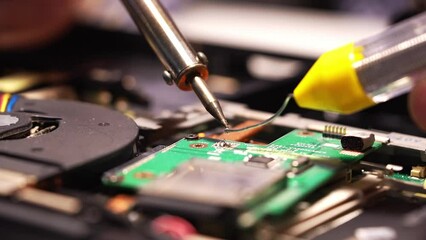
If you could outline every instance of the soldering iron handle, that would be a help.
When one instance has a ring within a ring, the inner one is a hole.
[[[190,90],[191,88],[187,80],[190,77],[198,76],[207,81],[208,71],[203,56],[196,53],[189,45],[176,26],[172,19],[159,1],[155,0],[122,0],[122,2],[129,12],[135,23],[150,45],[166,69],[163,75],[166,81],[170,84],[174,81],[179,88],[183,90]]]
[[[386,29],[382,32],[362,40],[334,49],[323,54],[312,67],[294,91],[294,98],[299,106],[312,109],[347,114],[351,114],[379,103],[385,102],[410,91],[417,80],[426,79],[426,12],[423,12]]]

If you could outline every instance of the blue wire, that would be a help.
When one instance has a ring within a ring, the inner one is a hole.
[[[10,99],[6,109],[6,112],[12,112],[13,108],[13,107],[19,98],[19,96],[17,95],[13,95]]]

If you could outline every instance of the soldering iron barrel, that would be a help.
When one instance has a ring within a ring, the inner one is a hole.
[[[193,49],[189,45],[161,4],[156,0],[122,0],[122,1],[139,29],[143,34],[170,75],[172,79],[181,90],[190,90],[191,88],[186,79],[198,76],[207,81],[208,76],[208,71],[206,66],[199,58]]]
[[[415,81],[420,78],[426,78],[426,12],[404,21],[375,36],[365,39],[355,43],[355,48],[361,49],[363,58],[353,63],[353,65],[359,80],[364,90],[375,103],[384,102],[392,98],[410,91]]]

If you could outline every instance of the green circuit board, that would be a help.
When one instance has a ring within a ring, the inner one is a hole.
[[[425,182],[425,179],[418,178],[416,177],[412,177],[408,175],[399,173],[393,173],[393,174],[386,177],[401,181],[407,182],[413,184],[418,185],[423,187]]]
[[[256,157],[275,159],[274,165],[263,171],[282,172],[286,174],[280,181],[286,184],[278,184],[277,190],[267,198],[254,204],[243,205],[247,209],[246,219],[251,219],[247,222],[255,221],[266,215],[278,215],[286,211],[296,203],[332,178],[337,172],[342,170],[349,164],[357,162],[370,152],[379,149],[382,143],[376,142],[367,152],[356,152],[343,150],[339,139],[323,137],[321,133],[302,130],[294,130],[267,145],[260,145],[228,141],[224,142],[216,139],[205,138],[195,139],[183,139],[161,150],[139,160],[109,172],[109,176],[113,175],[118,181],[111,181],[111,178],[103,178],[104,184],[113,186],[142,191],[154,184],[155,189],[161,189],[163,183],[155,185],[159,180],[169,179],[165,188],[178,188],[182,185],[170,187],[170,176],[174,174],[179,167],[189,163],[195,159],[198,163],[204,161],[220,163],[224,166],[231,164],[238,164],[242,166],[251,158]],[[292,162],[302,156],[308,157],[311,163],[308,168],[295,174],[292,170]],[[234,180],[230,177],[227,181],[227,175],[217,175],[223,180],[216,180],[223,186]],[[193,181],[194,187],[199,184],[197,180]],[[216,189],[220,192],[220,186]],[[209,185],[213,181],[209,180]]]

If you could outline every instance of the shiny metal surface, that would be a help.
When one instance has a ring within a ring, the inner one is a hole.
[[[162,5],[156,0],[121,0],[127,9],[137,26],[147,40],[166,69],[171,78],[181,90],[191,90],[187,82],[189,76],[199,76],[207,81],[208,73],[206,65],[199,58],[193,49],[189,45],[184,38]]]
[[[362,88],[374,102],[379,103],[388,101],[388,100],[406,93],[410,91],[416,81],[424,79],[424,69],[426,66],[426,58],[424,57],[426,53],[426,13],[421,13],[397,24],[378,34],[355,43],[355,45],[358,49],[362,49],[363,58],[353,63],[353,67],[355,70]]]
[[[196,94],[208,112],[216,119],[220,121],[222,125],[226,128],[230,127],[224,115],[221,107],[218,101],[211,93],[208,89],[205,82],[204,81],[201,77],[196,76],[189,80],[189,82],[193,90]]]
[[[192,88],[208,112],[216,119],[227,128],[229,128],[228,122],[225,118],[219,102],[212,94],[207,87],[204,81],[208,79],[208,70],[206,65],[208,61],[206,56],[202,53],[195,53],[186,41],[160,2],[156,0],[121,0],[127,9],[137,26],[147,40],[166,69],[163,74],[164,79],[169,86],[173,81],[181,90],[189,90]]]

